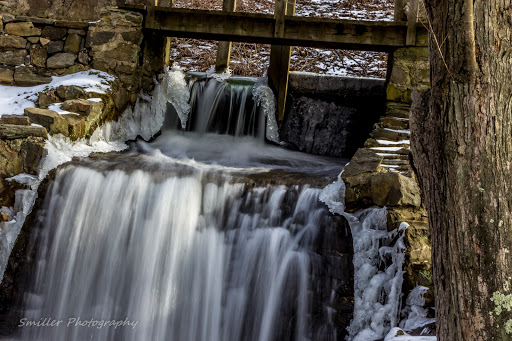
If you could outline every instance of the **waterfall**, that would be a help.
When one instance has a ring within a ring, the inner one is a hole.
[[[32,238],[35,254],[29,292],[25,292],[20,332],[20,340],[246,340],[336,340],[336,332],[329,303],[338,287],[351,285],[326,274],[323,263],[335,259],[324,253],[341,226],[318,198],[322,188],[303,184],[269,184],[265,181],[255,182],[270,170],[261,168],[238,168],[210,165],[187,158],[178,160],[150,151],[146,154],[135,154],[135,144],[130,153],[71,164],[60,169],[46,196],[44,209],[40,210]],[[29,326],[28,323],[50,323],[44,318],[50,318],[60,325],[52,327]],[[347,282],[352,275],[347,271]]]
[[[76,156],[85,157],[101,146],[106,151],[128,150],[74,161],[59,168],[34,221],[26,266],[29,270],[20,305],[12,309],[19,323],[12,340],[256,340],[261,341],[284,340],[343,340],[348,335],[350,340],[371,340],[382,338],[398,321],[403,256],[400,241],[392,247],[386,246],[397,236],[385,230],[385,209],[371,209],[354,215],[344,214],[342,181],[323,188],[337,176],[346,161],[294,152],[263,144],[263,137],[278,143],[274,103],[265,84],[243,78],[195,80],[187,84],[183,73],[173,67],[156,86],[152,98],[141,95],[134,108],[129,108],[118,122],[106,124],[95,132],[89,142],[97,146],[71,146],[52,137],[47,145],[51,155],[42,166],[42,174]],[[125,144],[118,140],[153,137],[163,124],[162,134],[151,142],[139,140]],[[392,264],[382,271],[381,262]],[[4,328],[5,321],[0,321],[0,333]]]

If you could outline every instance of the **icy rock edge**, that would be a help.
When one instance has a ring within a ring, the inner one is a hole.
[[[403,240],[404,232],[409,225],[403,222],[398,229],[393,231],[387,232],[387,208],[369,208],[352,214],[345,212],[344,197],[345,187],[340,174],[337,181],[324,188],[319,199],[326,204],[332,213],[342,215],[347,218],[352,232],[354,251],[354,296],[355,302],[353,319],[348,329],[349,335],[346,340],[353,341],[367,341],[380,339],[386,337],[394,328],[398,327],[402,295],[403,270],[405,246]],[[418,304],[416,292],[411,302],[411,314],[422,314],[417,308]],[[382,264],[391,264],[383,270]],[[410,340],[418,340],[416,337]]]

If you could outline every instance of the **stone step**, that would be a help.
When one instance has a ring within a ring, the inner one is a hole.
[[[394,116],[404,118],[408,118],[409,116],[410,106],[409,104],[394,102],[387,102],[386,106],[386,115]]]
[[[373,130],[370,134],[371,137],[375,139],[380,139],[398,142],[398,141],[403,140],[409,140],[410,138],[410,132],[406,132],[405,130],[392,130],[388,128],[378,128]]]
[[[30,136],[47,138],[47,132],[44,127],[24,125],[0,124],[0,139],[10,140],[15,139],[20,139],[30,137]]]
[[[2,115],[0,118],[0,124],[22,125],[26,126],[30,125],[30,121],[29,117],[25,116],[17,115]]]
[[[394,148],[396,147],[371,147],[373,148],[369,148],[374,152],[380,154],[399,155],[408,155],[409,153],[409,149],[397,147],[396,148],[401,148],[397,150],[395,149],[384,149],[387,148]]]
[[[383,163],[383,164],[388,165],[402,166],[406,165],[410,165],[408,158],[407,160],[403,159],[392,159],[384,158]]]
[[[386,128],[400,130],[408,130],[409,128],[409,120],[407,119],[399,118],[392,116],[384,116],[380,118],[379,122],[379,126],[383,128]]]

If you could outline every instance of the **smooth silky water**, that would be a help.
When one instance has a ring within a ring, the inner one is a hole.
[[[204,134],[167,129],[152,142],[135,141],[124,153],[99,154],[64,165],[58,171],[46,194],[44,205],[39,211],[31,242],[36,256],[31,262],[33,268],[28,292],[24,294],[22,316],[28,321],[40,321],[43,317],[62,322],[57,326],[19,328],[15,340],[178,340],[182,341],[295,340],[335,340],[340,337],[332,318],[332,308],[326,307],[334,292],[318,293],[318,282],[325,280],[314,275],[322,262],[319,252],[326,229],[337,229],[340,223],[319,199],[322,188],[336,179],[347,160],[306,155],[266,144],[261,137],[217,135],[206,125],[198,129]],[[254,124],[234,124],[226,132],[257,135],[261,125],[251,108],[249,117]],[[190,122],[194,124],[206,119],[204,105],[200,109]],[[131,322],[124,326],[102,325],[114,320]],[[229,116],[241,117],[236,110],[228,109]],[[242,91],[236,94],[239,102],[245,96]]]

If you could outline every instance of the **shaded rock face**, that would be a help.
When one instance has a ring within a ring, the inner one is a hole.
[[[340,78],[339,82],[335,82],[328,77],[317,79],[319,76],[300,75],[300,82],[296,80],[291,82],[290,96],[287,104],[289,108],[287,116],[281,128],[281,139],[297,146],[300,151],[321,155],[350,158],[364,142],[372,129],[373,123],[377,121],[380,114],[384,108],[384,86],[379,84],[371,84],[366,88],[360,84],[361,81],[357,79],[353,80]],[[320,83],[317,90],[306,87],[310,77],[310,83]],[[347,89],[335,89],[329,88],[340,82],[345,85]],[[292,89],[295,85],[297,90]]]

